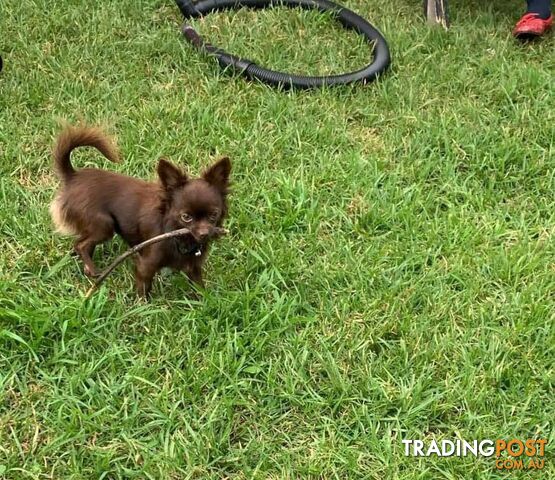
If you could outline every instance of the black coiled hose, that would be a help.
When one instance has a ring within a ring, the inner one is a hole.
[[[345,84],[356,82],[368,83],[373,80],[389,66],[390,56],[387,44],[381,33],[367,21],[355,13],[328,0],[200,0],[197,4],[190,0],[175,0],[178,6],[186,19],[199,17],[211,12],[219,10],[239,8],[243,7],[259,9],[278,6],[287,7],[298,7],[306,9],[315,9],[321,12],[330,12],[345,28],[352,29],[365,37],[369,43],[374,45],[372,62],[362,69],[350,73],[326,76],[310,76],[296,75],[269,70],[259,66],[250,60],[244,59],[228,53],[204,41],[200,35],[188,24],[183,24],[183,34],[188,41],[198,49],[215,56],[222,68],[231,68],[251,79],[258,79],[264,83],[285,88],[312,88]]]

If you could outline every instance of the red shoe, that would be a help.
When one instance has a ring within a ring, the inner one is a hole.
[[[518,38],[527,38],[540,36],[546,33],[551,27],[553,23],[553,14],[547,19],[541,19],[536,13],[528,13],[522,16],[522,17],[516,25],[513,31],[513,35]]]

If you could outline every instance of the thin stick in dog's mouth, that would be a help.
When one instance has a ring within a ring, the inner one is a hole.
[[[114,260],[100,275],[85,295],[85,299],[88,299],[98,288],[115,268],[127,258],[132,255],[137,253],[149,245],[168,239],[188,235],[192,232],[187,228],[182,228],[153,237],[129,249]],[[219,237],[227,234],[229,230],[219,227],[214,227],[210,236],[213,238]]]

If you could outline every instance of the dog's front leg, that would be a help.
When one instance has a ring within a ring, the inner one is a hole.
[[[135,267],[135,276],[137,292],[139,296],[146,299],[149,295],[152,287],[152,281],[157,271],[161,268],[160,261],[160,255],[158,254],[156,249],[150,248],[137,256]]]
[[[185,268],[183,269],[191,281],[199,286],[204,288],[204,282],[202,274],[202,263],[199,261],[193,261],[186,264]]]

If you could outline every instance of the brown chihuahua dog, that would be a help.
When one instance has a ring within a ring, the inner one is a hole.
[[[91,168],[75,170],[70,162],[70,155],[73,149],[84,146],[96,147],[108,160],[118,162],[118,151],[111,139],[98,128],[86,126],[75,127],[69,126],[59,135],[53,152],[56,171],[62,182],[62,186],[50,208],[52,218],[59,232],[77,236],[74,249],[83,261],[85,274],[94,278],[98,274],[92,259],[95,246],[112,238],[117,232],[131,247],[157,235],[185,227],[190,229],[192,235],[172,238],[150,245],[137,254],[135,268],[136,284],[139,295],[147,297],[150,292],[154,275],[164,267],[184,271],[193,282],[203,285],[202,268],[215,227],[220,227],[227,213],[227,199],[231,161],[225,157],[216,162],[199,178],[191,179],[179,169],[166,160],[160,158],[157,169],[160,182],[149,182],[108,171]]]

